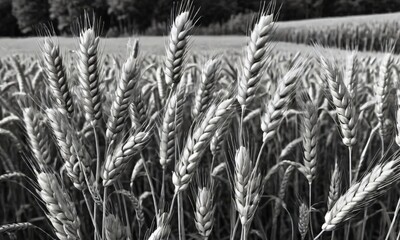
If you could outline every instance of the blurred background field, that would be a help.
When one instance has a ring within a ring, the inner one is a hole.
[[[297,21],[277,22],[275,26],[275,31],[271,38],[276,42],[277,49],[286,50],[299,50],[307,52],[311,49],[304,46],[318,44],[326,47],[347,49],[346,48],[358,49],[362,51],[373,51],[377,52],[385,50],[388,44],[394,43],[394,52],[397,52],[399,43],[398,41],[400,25],[400,13],[390,13],[388,14],[362,15],[358,16],[323,18]],[[205,51],[218,53],[231,50],[237,51],[245,45],[246,26],[250,25],[253,14],[243,15],[237,25],[229,24],[237,28],[226,27],[226,30],[216,29],[214,33],[219,35],[201,35],[204,34],[213,34],[203,29],[214,29],[212,26],[208,28],[196,28],[195,34],[192,38],[192,49],[195,51]],[[126,49],[126,44],[130,38],[139,38],[142,51],[149,54],[160,54],[164,52],[166,38],[162,36],[146,36],[133,34],[128,37],[110,37],[106,35],[103,41],[104,49],[104,53],[123,53]],[[34,54],[38,52],[38,45],[40,41],[40,37],[19,37],[15,38],[3,37],[0,40],[0,54],[4,55],[15,54]],[[71,51],[76,47],[77,41],[76,37],[58,37],[59,45],[66,51]],[[157,30],[163,33],[168,31],[166,26]],[[243,27],[243,31],[238,29]]]

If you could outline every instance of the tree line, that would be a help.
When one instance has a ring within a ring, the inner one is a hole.
[[[35,35],[38,24],[49,22],[53,25],[55,33],[59,35],[71,35],[71,25],[82,15],[85,10],[92,12],[101,17],[104,24],[103,33],[108,35],[137,34],[143,34],[148,29],[158,24],[168,22],[171,14],[171,7],[179,5],[179,1],[173,0],[0,0],[0,36],[14,36]],[[276,0],[276,10],[279,10],[279,21],[324,17],[393,12],[400,11],[400,1],[394,0]],[[259,0],[194,0],[194,5],[199,8],[199,23],[202,27],[213,26],[224,23],[234,16],[243,13],[257,11],[263,2]]]

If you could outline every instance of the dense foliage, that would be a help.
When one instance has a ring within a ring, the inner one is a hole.
[[[5,36],[35,35],[34,26],[46,20],[53,23],[58,34],[70,34],[70,26],[84,10],[95,11],[97,15],[101,16],[105,24],[104,32],[114,36],[126,34],[149,32],[155,34],[151,29],[158,25],[166,26],[173,0],[97,0],[93,1],[87,0],[0,0],[0,12],[3,12],[0,35]],[[304,19],[331,16],[342,16],[362,14],[395,12],[400,10],[400,2],[395,0],[376,1],[372,0],[345,1],[341,0],[311,0],[307,1],[299,0],[276,0],[276,6],[281,7],[279,19],[284,20]],[[226,34],[226,29],[219,26],[239,14],[257,11],[261,5],[260,0],[197,0],[195,5],[200,7],[199,13],[202,17],[199,22],[201,26],[208,27],[207,31],[216,34]],[[242,22],[239,26],[246,27],[247,22]],[[234,31],[233,34],[241,34],[241,31]],[[160,30],[155,33],[160,35]]]

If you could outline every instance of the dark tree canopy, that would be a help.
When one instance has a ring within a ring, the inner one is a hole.
[[[17,20],[20,31],[25,34],[34,32],[34,26],[38,24],[47,20],[48,18],[48,0],[12,0],[12,12]]]
[[[0,0],[0,11],[1,15],[0,34],[12,36],[34,34],[34,26],[39,23],[51,21],[57,34],[71,34],[70,27],[85,10],[96,13],[104,22],[104,31],[117,35],[124,34],[141,33],[160,34],[153,29],[165,27],[170,21],[171,8],[180,4],[180,1],[172,0]],[[276,0],[276,9],[279,9],[279,21],[336,16],[344,16],[360,14],[383,13],[400,11],[400,0],[384,0],[380,1],[372,0]],[[217,28],[215,33],[224,34],[215,26],[220,26],[231,19],[235,19],[240,13],[257,12],[264,1],[259,0],[193,0],[195,7],[200,9],[197,15],[201,16],[198,24],[202,27],[210,26]]]

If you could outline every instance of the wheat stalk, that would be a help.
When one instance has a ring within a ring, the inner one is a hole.
[[[396,119],[396,128],[397,130],[395,138],[395,141],[399,147],[400,145],[400,87],[399,89],[400,83],[397,83],[396,95],[397,99]]]

